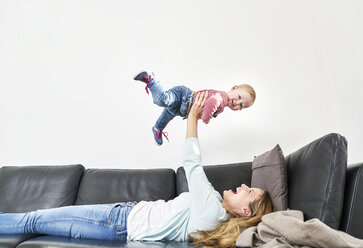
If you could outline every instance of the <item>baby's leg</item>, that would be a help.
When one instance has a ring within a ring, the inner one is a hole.
[[[110,223],[110,214],[114,204],[103,204],[101,205],[70,206],[50,209],[39,210],[26,213],[6,213],[0,214],[0,233],[7,234],[31,233],[40,234],[45,234],[69,237],[78,238],[87,238],[112,240],[116,239],[116,227]]]
[[[157,130],[162,131],[166,126],[175,116],[166,108],[165,108],[162,113],[159,117],[155,124],[156,129],[159,129]]]
[[[176,92],[174,88],[170,89],[166,91],[164,89],[158,80],[154,77],[149,81],[148,87],[152,93],[153,101],[155,104],[161,107],[169,107],[175,105],[176,102],[180,102],[180,95]]]

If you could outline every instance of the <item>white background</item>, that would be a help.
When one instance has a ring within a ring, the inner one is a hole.
[[[154,144],[151,129],[162,109],[152,103],[152,96],[147,96],[142,83],[132,81],[132,76],[140,69],[152,69],[167,89],[183,83],[194,90],[209,88],[228,91],[234,84],[247,83],[253,85],[257,93],[255,105],[238,113],[227,109],[207,126],[201,123],[199,129],[204,165],[251,161],[254,156],[263,153],[279,143],[286,155],[328,133],[338,132],[348,139],[348,163],[363,162],[363,113],[362,109],[363,89],[363,1],[306,0],[252,1],[231,0],[227,1],[206,0],[200,1],[142,0],[64,0],[60,1],[40,0],[0,0],[0,165],[84,164],[87,168],[178,168],[181,163],[186,124],[179,116],[166,127],[170,141],[159,147]]]

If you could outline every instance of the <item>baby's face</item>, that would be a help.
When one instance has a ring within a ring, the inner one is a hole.
[[[251,96],[249,92],[242,88],[237,88],[239,87],[235,86],[227,93],[228,99],[229,97],[228,103],[228,107],[234,111],[239,110],[250,107],[253,103],[253,101]]]

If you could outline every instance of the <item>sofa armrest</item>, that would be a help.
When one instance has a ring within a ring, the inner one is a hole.
[[[306,220],[317,218],[332,228],[339,229],[344,198],[344,192],[347,164],[347,143],[345,138],[341,135],[332,133],[324,136],[312,142],[287,156],[286,158],[288,179],[288,208],[296,210],[301,210],[304,214]]]
[[[341,230],[351,235],[361,239],[363,238],[363,183],[363,163],[356,163],[348,166],[346,179],[344,203],[341,222],[340,229]]]

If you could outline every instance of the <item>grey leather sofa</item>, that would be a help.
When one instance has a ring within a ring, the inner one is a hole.
[[[0,169],[0,212],[20,212],[61,206],[161,199],[168,200],[172,199],[182,192],[189,191],[182,166],[176,172],[171,169],[86,169],[81,165],[71,165],[61,166],[5,166]],[[342,230],[358,238],[363,238],[363,175],[363,164],[356,164],[347,168],[347,143],[344,137],[338,134],[328,134],[286,156],[289,192],[288,202],[289,208],[303,211],[306,219],[317,218],[333,228]],[[97,240],[86,240],[44,235],[8,235],[0,234],[0,248],[34,248],[101,247],[118,247],[136,248],[168,247],[173,248],[192,247],[185,242],[172,242],[168,241],[152,242],[116,242]],[[234,188],[244,183],[250,186],[252,161],[242,163],[204,166],[208,178],[217,191],[221,192],[226,189]]]

